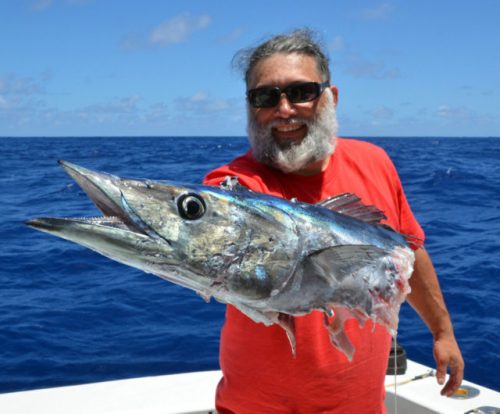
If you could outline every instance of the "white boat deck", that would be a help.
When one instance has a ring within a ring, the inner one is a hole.
[[[432,376],[402,384],[397,386],[397,414],[462,414],[466,413],[475,414],[500,414],[500,392],[480,386],[465,380],[454,397],[450,398],[441,396],[440,391],[442,387],[438,385],[435,376]],[[398,384],[429,372],[431,368],[409,360],[406,374],[396,376]],[[394,389],[392,385],[395,377],[387,375],[386,380],[386,406],[390,414],[395,414]],[[474,411],[480,407],[496,407],[496,411]],[[477,396],[467,399],[462,398],[474,394],[475,390],[479,392]]]
[[[208,371],[131,379],[19,392],[0,394],[0,413],[5,414],[159,414],[188,414],[215,413],[214,404],[215,388],[221,376],[221,371]],[[397,412],[401,414],[460,413],[483,413],[479,411],[470,411],[483,406],[500,407],[500,397],[499,392],[464,381],[464,385],[473,387],[479,391],[479,395],[470,399],[454,399],[440,396],[435,377],[428,377],[397,386]],[[408,368],[406,374],[397,376],[397,382],[403,382],[428,372],[430,368],[408,360]],[[390,385],[387,389],[386,405],[390,414],[395,414],[394,387]],[[394,383],[394,376],[386,376],[386,385]],[[497,411],[491,411],[487,414],[500,413],[499,407]]]

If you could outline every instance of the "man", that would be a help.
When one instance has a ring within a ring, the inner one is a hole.
[[[243,55],[248,106],[248,133],[252,151],[209,173],[204,183],[217,185],[227,176],[238,176],[239,182],[253,190],[291,199],[314,203],[335,194],[350,192],[357,194],[365,204],[373,204],[385,212],[388,224],[398,231],[424,239],[424,234],[411,212],[394,167],[384,151],[373,145],[359,141],[337,138],[336,108],[339,90],[330,83],[328,60],[308,30],[299,30],[287,35],[276,36]],[[384,380],[391,340],[385,328],[368,322],[362,329],[354,319],[346,322],[344,329],[356,348],[352,363],[330,343],[321,312],[314,312],[295,319],[297,346],[296,358],[291,354],[287,338],[281,327],[256,324],[229,304],[221,338],[220,363],[224,375],[218,387],[216,402],[218,413],[384,413]],[[447,368],[451,374],[442,391],[442,395],[451,395],[460,385],[463,375],[463,362],[432,263],[422,246],[416,250],[415,270],[410,281],[412,292],[407,298],[433,333],[438,382],[444,385]]]

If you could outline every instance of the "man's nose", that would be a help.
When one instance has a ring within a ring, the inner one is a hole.
[[[278,103],[276,109],[277,114],[282,117],[287,118],[293,115],[295,115],[295,109],[294,105],[290,102],[286,94],[282,93],[280,96],[280,98]]]

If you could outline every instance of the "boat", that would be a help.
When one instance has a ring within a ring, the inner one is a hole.
[[[154,376],[24,391],[0,394],[0,413],[11,414],[174,414],[215,414],[214,398],[216,386],[222,375],[220,370]],[[386,406],[389,414],[500,414],[500,392],[467,381],[463,382],[459,390],[450,398],[442,397],[433,370],[426,366],[410,360],[406,360],[404,374],[396,375],[386,374]]]

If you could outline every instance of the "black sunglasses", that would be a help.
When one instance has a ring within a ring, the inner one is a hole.
[[[256,108],[270,108],[275,106],[280,102],[281,94],[285,94],[290,103],[300,103],[312,101],[318,98],[321,94],[329,85],[329,81],[321,83],[313,82],[306,82],[293,84],[289,85],[282,89],[276,86],[265,86],[253,89],[247,90],[247,98],[250,105]]]

